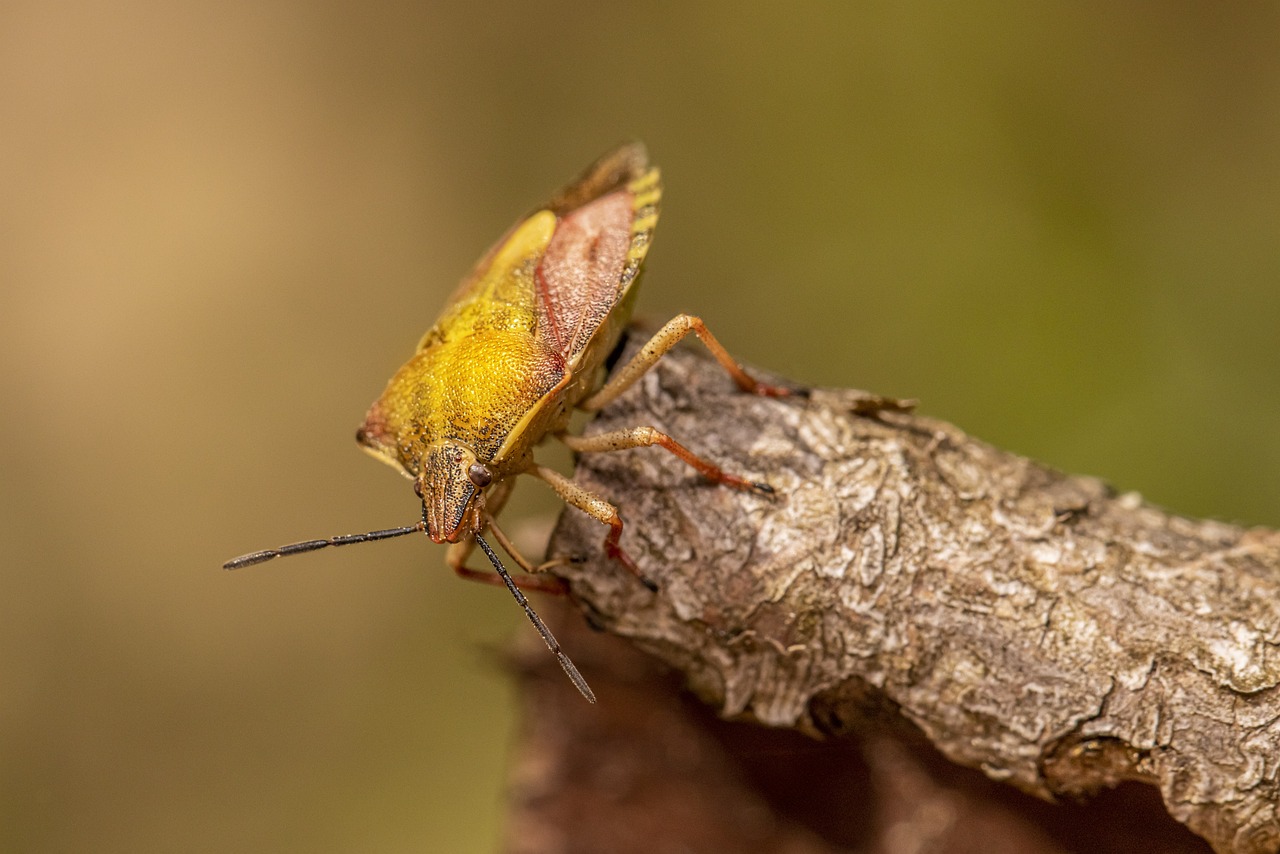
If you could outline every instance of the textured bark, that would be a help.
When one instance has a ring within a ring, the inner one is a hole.
[[[710,486],[668,454],[652,449],[582,456],[575,479],[616,503],[627,523],[623,547],[662,589],[654,595],[601,555],[602,528],[578,512],[562,515],[549,554],[587,557],[562,572],[592,623],[630,641],[677,670],[694,693],[724,717],[826,737],[866,730],[922,735],[946,759],[1045,799],[1080,799],[1132,780],[1157,786],[1168,812],[1223,852],[1273,852],[1280,848],[1280,533],[1174,516],[1087,477],[1070,477],[973,439],[951,425],[914,415],[858,391],[818,390],[808,399],[763,399],[738,393],[716,365],[690,349],[671,354],[586,431],[652,424],[733,472],[767,480],[778,492],[771,498]]]
[[[947,761],[918,736],[909,739],[882,728],[817,741],[790,729],[727,721],[680,689],[678,675],[618,638],[589,632],[580,620],[567,619],[568,604],[545,602],[540,607],[591,679],[601,701],[594,706],[585,703],[532,632],[521,633],[522,731],[510,782],[506,850],[514,854],[653,854],[659,852],[830,854],[1136,854],[1209,854],[1208,844],[1166,814],[1155,788],[1130,782],[1087,801],[1050,804]]]

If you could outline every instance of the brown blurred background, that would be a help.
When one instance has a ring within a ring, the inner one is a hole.
[[[518,216],[619,139],[644,138],[669,188],[641,310],[659,321],[682,309],[702,314],[735,354],[810,383],[850,385],[923,400],[923,411],[1067,470],[1097,474],[1182,512],[1280,526],[1280,13],[1274,5],[1059,3],[567,4],[45,3],[17,0],[0,9],[0,352],[3,356],[0,618],[0,851],[490,851],[498,838],[505,753],[513,731],[513,697],[498,659],[510,632],[531,630],[503,592],[455,580],[430,542],[401,540],[224,574],[223,558],[285,541],[411,523],[418,512],[409,485],[356,450],[352,434],[362,415],[478,254]],[[523,487],[512,518],[530,540],[549,525],[556,507],[535,485]]]

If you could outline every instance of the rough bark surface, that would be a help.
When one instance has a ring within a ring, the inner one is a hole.
[[[522,731],[510,781],[506,850],[514,854],[653,854],[659,852],[845,854],[1209,854],[1209,845],[1167,814],[1154,787],[1128,782],[1084,803],[1042,801],[946,760],[919,737],[903,738],[885,728],[869,727],[861,734],[815,740],[794,730],[723,720],[680,688],[678,675],[619,638],[590,632],[565,602],[543,602],[540,608],[590,677],[600,699],[596,706],[586,704],[532,632],[521,633]]]
[[[1157,786],[1168,812],[1223,852],[1276,852],[1280,839],[1280,533],[1174,516],[1088,477],[1071,477],[975,440],[951,425],[897,410],[890,402],[851,390],[816,390],[809,399],[764,399],[738,393],[714,363],[687,349],[666,356],[634,389],[589,424],[588,433],[644,424],[657,427],[729,470],[771,483],[778,495],[770,498],[712,486],[658,448],[582,456],[575,479],[618,505],[627,524],[622,546],[662,589],[654,595],[601,555],[602,527],[577,511],[563,514],[548,553],[588,558],[562,572],[591,622],[652,654],[682,674],[689,688],[724,717],[830,737],[866,728],[918,733],[950,761],[1045,799],[1079,799],[1132,780]]]

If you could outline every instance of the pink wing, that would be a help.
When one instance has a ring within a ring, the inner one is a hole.
[[[538,326],[540,335],[569,362],[579,353],[616,304],[630,240],[633,215],[631,192],[619,190],[578,209],[558,224],[537,271],[538,301]]]
[[[640,144],[627,145],[605,156],[554,198],[548,207],[561,218],[537,270],[538,334],[572,365],[634,281],[646,251],[656,219],[660,190],[657,170],[648,167],[646,153]]]

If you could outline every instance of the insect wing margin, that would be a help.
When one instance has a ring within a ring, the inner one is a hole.
[[[643,146],[631,143],[605,156],[556,196],[548,207],[561,217],[536,272],[538,336],[563,356],[570,368],[576,367],[596,334],[622,300],[640,272],[658,218],[661,190],[659,170],[648,166]]]

